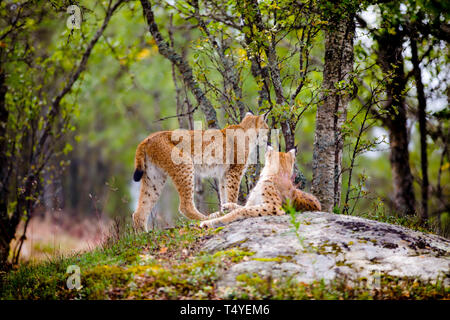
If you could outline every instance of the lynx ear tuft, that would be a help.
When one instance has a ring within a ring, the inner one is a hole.
[[[289,152],[293,157],[295,160],[296,153],[296,149],[294,148],[289,151]]]
[[[142,177],[144,172],[142,170],[136,169],[133,176],[134,181],[138,182],[139,181],[140,181]]]

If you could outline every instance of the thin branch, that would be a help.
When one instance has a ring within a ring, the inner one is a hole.
[[[208,128],[218,128],[218,124],[216,112],[210,101],[208,99],[203,91],[199,86],[193,75],[192,69],[182,56],[175,52],[163,38],[155,21],[152,7],[149,1],[145,0],[140,0],[143,10],[144,16],[147,21],[150,33],[151,33],[158,47],[160,53],[173,64],[176,65],[184,81],[191,91],[197,100],[206,118]]]

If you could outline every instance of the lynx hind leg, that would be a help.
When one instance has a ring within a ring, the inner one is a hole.
[[[188,163],[183,163],[177,166],[175,170],[171,170],[172,174],[170,176],[178,192],[179,196],[180,203],[179,208],[180,213],[190,219],[203,220],[208,218],[196,209],[194,201],[194,185],[195,181],[194,166],[191,162]]]
[[[150,213],[154,207],[157,201],[165,184],[167,177],[163,170],[159,168],[151,163],[147,161],[145,173],[141,181],[140,192],[138,203],[138,207],[132,216],[133,220],[133,225],[135,229],[147,232],[148,231],[147,224],[148,217]]]

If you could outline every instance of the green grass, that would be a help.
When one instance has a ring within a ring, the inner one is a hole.
[[[1,276],[0,299],[98,299],[131,298],[176,299],[183,297],[199,299],[215,297],[214,286],[218,278],[217,270],[238,262],[254,253],[239,249],[231,249],[210,254],[199,251],[201,243],[216,231],[182,225],[169,230],[155,230],[148,233],[136,234],[129,228],[119,236],[112,237],[101,247],[89,252],[65,257],[56,257],[46,262],[23,264],[17,269]],[[69,290],[66,284],[69,275],[65,272],[70,264],[80,267],[82,288]]]
[[[431,220],[421,221],[420,217],[416,215],[414,216],[403,216],[398,214],[394,212],[388,213],[382,201],[378,200],[379,201],[375,203],[373,208],[367,212],[355,214],[353,215],[359,217],[377,221],[401,226],[406,227],[410,229],[427,233],[432,233],[437,234],[439,229],[435,226],[436,222]],[[296,230],[298,230],[298,226],[296,220],[295,215],[299,213],[287,202],[283,207],[284,211],[291,216],[291,222]],[[340,208],[334,207],[333,213],[337,214],[341,214]],[[443,236],[447,236],[444,233]]]
[[[137,234],[128,229],[119,236],[109,239],[103,246],[86,253],[63,257],[64,256],[55,257],[46,262],[23,264],[16,270],[12,271],[8,274],[3,275],[1,286],[1,299],[37,299],[84,298],[107,298],[105,290],[114,286],[126,284],[136,270],[132,269],[141,265],[145,254],[158,256],[159,252],[169,253],[183,250],[192,251],[197,239],[205,234],[205,231],[198,228],[189,228],[183,226],[177,229],[165,230],[156,230],[149,233]],[[80,269],[83,288],[79,291],[66,289],[66,281],[69,275],[66,271],[69,265],[77,265]],[[156,261],[146,261],[151,265]]]
[[[394,213],[389,214],[384,211],[380,211],[374,210],[375,211],[370,211],[364,214],[360,214],[356,215],[356,216],[368,219],[391,224],[402,226],[413,230],[428,233],[432,233],[436,234],[436,228],[431,225],[428,221],[421,221],[418,216],[401,216]]]

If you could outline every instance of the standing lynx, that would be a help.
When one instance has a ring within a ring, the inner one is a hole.
[[[140,181],[142,177],[138,206],[133,215],[133,221],[135,229],[147,230],[147,218],[158,199],[166,181],[167,176],[170,176],[179,194],[179,211],[188,218],[203,220],[207,218],[197,210],[193,201],[194,183],[195,174],[201,177],[216,177],[219,181],[219,194],[221,204],[237,201],[241,178],[246,168],[249,155],[257,145],[258,134],[261,129],[268,129],[264,115],[258,116],[247,113],[239,125],[233,125],[221,130],[212,129],[204,131],[198,130],[182,130],[183,134],[181,143],[177,131],[164,131],[153,133],[140,143],[136,151],[134,181]],[[182,142],[187,144],[189,148],[182,148]]]
[[[212,213],[208,218],[212,218],[201,223],[200,227],[214,227],[229,223],[236,220],[251,217],[270,215],[281,215],[285,214],[282,205],[287,199],[291,200],[296,210],[322,210],[319,201],[312,195],[304,192],[295,188],[291,180],[295,158],[295,150],[293,149],[287,153],[280,152],[276,152],[269,146],[266,152],[265,161],[265,165],[261,173],[259,180],[249,196],[245,206],[240,206],[235,203],[226,203],[221,208],[232,211],[224,216],[221,212]]]

